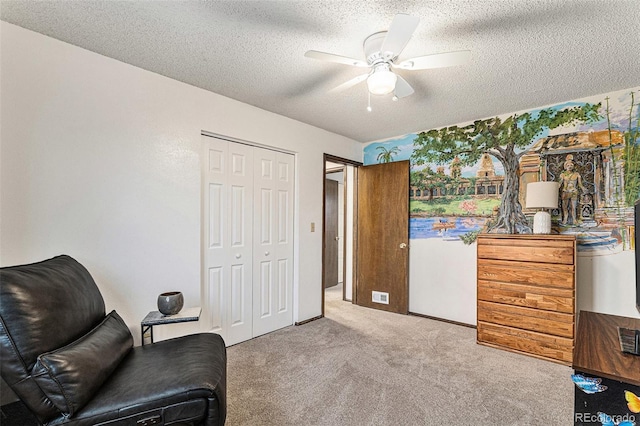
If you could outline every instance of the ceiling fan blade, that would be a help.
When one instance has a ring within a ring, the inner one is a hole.
[[[366,67],[370,66],[365,61],[347,57],[324,52],[317,51],[313,50],[308,50],[304,56],[306,57],[323,61],[327,61],[337,63],[356,66],[361,67]]]
[[[414,89],[411,86],[405,79],[398,75],[397,74],[397,78],[396,85],[394,91],[394,95],[399,99],[410,95],[414,93]]]
[[[407,44],[414,32],[419,22],[419,18],[404,14],[397,14],[394,18],[383,42],[380,50],[383,56],[387,55],[387,52],[390,52],[390,60],[398,56]]]
[[[342,91],[347,89],[361,82],[366,80],[369,75],[368,73],[356,77],[346,82],[341,84],[330,90],[329,89],[329,93],[333,93]]]
[[[461,65],[468,62],[471,57],[471,51],[467,50],[451,52],[427,55],[413,58],[405,60],[397,64],[392,64],[393,67],[408,70],[418,70],[438,68]]]

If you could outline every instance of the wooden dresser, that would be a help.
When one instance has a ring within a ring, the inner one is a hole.
[[[575,333],[575,318],[576,246],[575,237],[563,235],[524,235],[480,234],[477,241],[477,343],[527,354],[568,365],[572,364]]]

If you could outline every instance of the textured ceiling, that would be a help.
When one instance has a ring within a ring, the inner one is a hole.
[[[364,142],[368,142],[438,127],[636,86],[640,83],[640,0],[445,0],[391,1],[348,0],[338,1],[150,1],[146,0],[128,1],[0,1],[0,19],[162,75]],[[470,63],[458,67],[419,71],[398,71],[415,88],[415,94],[394,103],[389,95],[372,97],[373,112],[367,112],[367,91],[365,82],[339,93],[327,93],[332,88],[362,73],[364,69],[304,58],[306,50],[317,50],[363,59],[362,42],[369,34],[387,29],[396,13],[406,13],[421,18],[418,27],[399,59],[435,53],[467,49],[473,51]]]

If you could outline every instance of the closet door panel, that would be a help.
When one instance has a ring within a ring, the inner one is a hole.
[[[253,152],[251,147],[214,138],[204,137],[206,154],[202,157],[209,160],[207,167],[203,167],[204,202],[203,226],[206,242],[203,255],[205,284],[203,290],[203,299],[206,303],[202,312],[208,323],[208,330],[220,333],[228,346],[252,338],[252,275],[253,225],[252,221],[253,171],[252,166]]]
[[[253,211],[252,207],[253,177],[252,163],[253,159],[253,151],[251,147],[237,143],[227,142],[229,168],[228,173],[228,206],[226,219],[227,243],[228,248],[225,252],[230,273],[228,285],[229,290],[225,299],[225,304],[227,308],[226,319],[228,326],[228,337],[227,346],[252,338],[252,311],[253,239],[252,223]]]
[[[254,283],[254,337],[293,324],[292,303],[293,249],[292,239],[293,231],[293,156],[264,149],[256,148],[254,152],[255,165],[254,190],[256,194],[254,208],[259,214],[254,219],[254,231],[261,238],[254,241],[254,251],[260,272],[253,275],[259,277]]]
[[[278,238],[277,245],[277,261],[276,294],[273,301],[278,304],[275,308],[277,313],[276,327],[280,328],[293,324],[293,234],[294,226],[293,222],[294,198],[294,156],[277,152],[276,157],[278,173],[278,186],[277,231]]]
[[[203,311],[205,320],[208,322],[208,330],[214,332],[223,334],[223,328],[225,324],[223,324],[222,307],[223,267],[208,267],[206,270],[207,274],[205,278],[206,280],[205,292],[206,296],[204,300],[206,303],[205,308]]]
[[[224,315],[226,311],[223,301],[223,296],[226,292],[225,288],[225,281],[224,230],[224,224],[226,205],[226,192],[228,181],[226,174],[227,158],[227,144],[211,138],[204,138],[205,141],[203,145],[204,152],[202,157],[204,162],[202,169],[203,191],[203,256],[203,298],[205,305],[202,314],[206,330],[223,334],[226,326]]]
[[[254,295],[254,335],[257,336],[272,331],[273,315],[272,297],[273,289],[273,261],[275,257],[273,241],[274,220],[275,216],[274,208],[274,193],[276,189],[274,183],[274,174],[275,152],[255,147],[254,189],[255,193],[254,206],[256,213],[254,219],[254,232],[260,237],[254,240],[255,266]]]

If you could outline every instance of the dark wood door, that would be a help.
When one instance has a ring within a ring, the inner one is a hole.
[[[327,179],[325,181],[325,199],[324,204],[325,208],[324,231],[324,274],[323,278],[324,288],[331,287],[338,284],[338,211],[338,181]]]
[[[405,314],[408,313],[408,278],[409,242],[408,236],[409,204],[409,161],[401,161],[358,168],[358,214],[356,304],[363,306]],[[381,302],[373,302],[373,291],[383,293],[380,298]],[[385,304],[384,292],[387,296]]]

